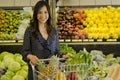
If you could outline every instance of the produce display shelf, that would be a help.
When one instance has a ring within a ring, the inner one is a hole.
[[[78,42],[68,42],[70,43],[66,42],[60,42],[60,44],[64,44],[75,45],[108,45],[106,44],[111,45],[120,44],[120,42],[80,42],[82,43]]]
[[[92,40],[87,41],[89,40],[80,41],[82,40],[77,41],[79,40],[71,40],[74,42],[72,42],[68,40],[67,41],[69,42],[65,42],[65,40],[61,39],[59,40],[60,44],[60,45],[65,44],[69,45],[70,46],[77,52],[79,52],[79,50],[83,50],[81,49],[86,48],[88,52],[89,51],[94,50],[99,50],[103,51],[104,54],[114,53],[115,56],[120,56],[120,41],[110,41],[104,42],[100,41],[100,40],[95,42],[95,41],[91,39]],[[14,53],[19,52],[21,53],[21,51],[23,47],[22,44],[23,46],[23,40],[8,40],[4,41],[0,41],[0,52],[7,51]]]
[[[15,40],[0,40],[0,43],[11,42],[15,42]]]
[[[112,44],[110,45],[116,44],[120,44],[120,40],[118,39],[105,39],[107,40],[103,39],[59,39],[60,44],[64,44],[77,45],[77,44],[80,45],[78,44],[85,45],[105,45],[110,44],[108,45]],[[23,40],[0,40],[0,45],[22,45],[23,44]]]
[[[74,42],[72,43],[77,42],[120,42],[120,39],[59,39],[59,42]]]
[[[15,40],[0,40],[0,45],[22,45],[22,42],[18,42]]]

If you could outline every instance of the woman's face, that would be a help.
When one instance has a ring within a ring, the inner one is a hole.
[[[39,23],[43,24],[46,23],[49,17],[49,14],[47,10],[46,6],[44,6],[38,11],[37,18],[39,22]]]

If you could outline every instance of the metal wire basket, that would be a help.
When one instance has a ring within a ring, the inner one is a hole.
[[[66,80],[67,80],[68,76],[72,73],[77,73],[77,78],[73,80],[86,80],[87,75],[88,71],[88,66],[87,68],[88,65],[84,63],[80,64],[72,64],[60,63],[58,67],[57,67],[53,65],[46,64],[44,72],[43,70],[40,71],[36,69],[34,65],[31,65],[33,70],[33,74],[34,80],[55,80],[55,78],[57,74],[58,70],[59,70],[63,73],[65,74]],[[41,59],[44,61],[48,61],[50,59]],[[62,60],[61,58],[60,60]]]

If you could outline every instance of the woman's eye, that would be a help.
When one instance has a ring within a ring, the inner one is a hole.
[[[41,14],[43,12],[38,12],[38,14]]]
[[[41,12],[38,12],[38,14],[43,14],[41,13],[46,14],[49,13],[47,11],[43,12],[39,11]]]
[[[48,13],[46,10],[45,13]]]

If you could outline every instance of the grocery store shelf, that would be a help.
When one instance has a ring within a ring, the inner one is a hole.
[[[15,40],[0,40],[0,45],[22,45],[23,42],[19,42]]]
[[[120,44],[120,41],[116,39],[106,39],[108,40],[100,39],[82,39],[84,40],[80,39],[78,40],[74,39],[76,40],[72,39],[74,40],[67,39],[63,40],[62,39],[58,41],[62,44],[76,45],[80,45],[78,44],[83,45],[107,45],[107,44],[111,45],[109,44],[114,45],[112,44],[116,45],[114,44]]]
[[[65,44],[67,44],[72,47],[75,51],[79,52],[79,50],[82,50],[84,48],[88,49],[86,50],[90,52],[92,50],[99,50],[103,51],[104,54],[114,53],[115,56],[120,56],[120,41],[111,40],[106,42],[105,41],[103,42],[100,40],[88,40],[90,41],[86,40],[72,40],[72,43],[71,40],[65,39],[67,40],[65,40],[60,39],[60,41],[59,39],[60,45]],[[18,52],[21,53],[23,46],[22,47],[23,41],[24,40],[6,40],[4,41],[0,41],[0,52],[7,51],[14,53]]]
[[[115,45],[120,44],[120,41],[115,40],[117,39],[113,39],[105,40],[105,41],[101,39],[95,40],[91,39],[91,40],[86,39],[82,40],[81,39],[77,40],[63,39],[61,39],[59,40],[60,44],[64,44],[75,45],[108,45],[106,44],[111,45]],[[22,45],[23,44],[23,40],[3,40],[5,41],[1,40],[0,41],[0,45]]]
[[[120,44],[120,42],[80,42],[82,43],[74,42],[69,42],[71,43],[67,42],[63,42],[65,43],[61,43],[59,44],[63,44],[76,45],[108,45],[106,44],[111,45],[113,45]]]

